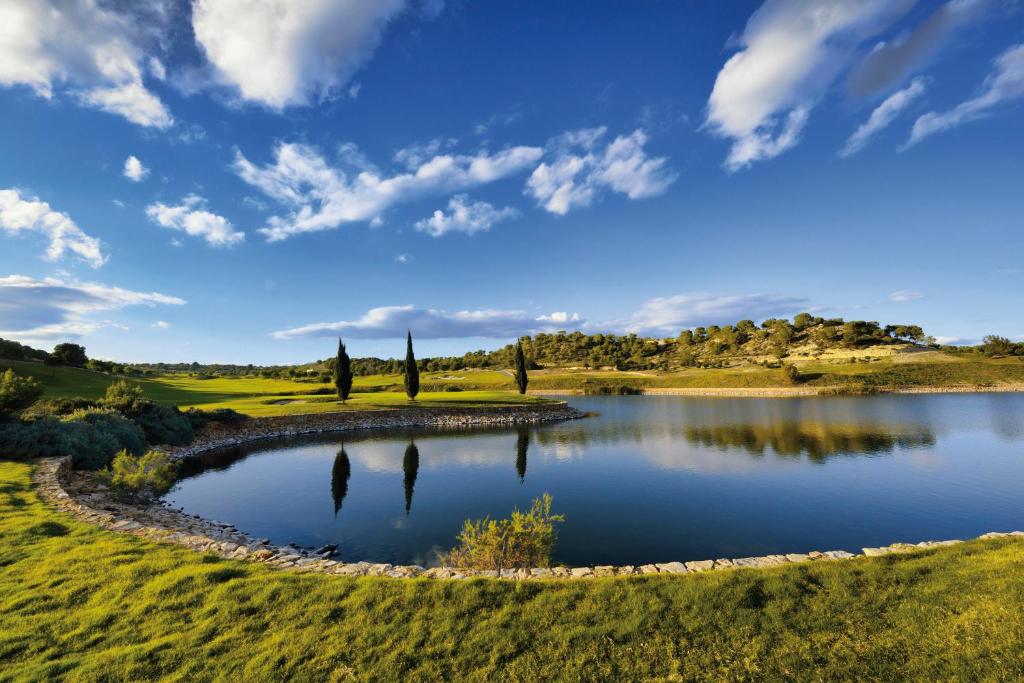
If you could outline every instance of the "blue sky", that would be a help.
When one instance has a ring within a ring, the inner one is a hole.
[[[149,4],[84,0],[7,0],[0,13],[0,256],[0,335],[47,348],[60,341],[80,340],[94,356],[125,360],[280,363],[327,357],[340,334],[356,355],[400,356],[405,329],[412,328],[420,356],[498,347],[520,334],[565,329],[674,336],[681,327],[815,311],[822,315],[917,323],[942,340],[971,341],[991,332],[1021,338],[1024,235],[1024,10],[1016,0],[684,2],[490,2],[405,0],[289,3],[284,0],[166,0]]]

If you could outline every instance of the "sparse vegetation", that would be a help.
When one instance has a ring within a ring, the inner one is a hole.
[[[43,394],[43,387],[39,382],[30,377],[21,377],[9,369],[0,374],[0,417],[20,411],[32,405]]]
[[[109,469],[102,472],[102,477],[108,482],[117,497],[135,502],[150,503],[171,489],[175,480],[177,469],[176,464],[162,451],[149,451],[140,457],[123,450],[116,454]]]
[[[510,518],[498,520],[487,518],[480,520],[467,520],[458,538],[459,545],[448,553],[441,556],[443,564],[452,567],[500,571],[515,568],[548,567],[557,535],[554,524],[564,521],[564,516],[551,513],[552,497],[546,493],[541,498],[535,499],[529,511],[525,512],[514,509]]]

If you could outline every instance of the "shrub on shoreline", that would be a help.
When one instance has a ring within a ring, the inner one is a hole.
[[[102,478],[108,481],[115,495],[121,499],[143,503],[151,502],[171,489],[175,481],[177,468],[176,464],[163,451],[150,451],[139,457],[134,456],[123,450],[116,454],[110,468],[101,472]]]
[[[547,567],[550,563],[550,557],[557,535],[553,523],[564,521],[564,516],[551,513],[552,497],[546,492],[542,497],[534,500],[530,510],[526,513],[515,509],[509,519],[494,520],[487,518],[480,520],[466,520],[458,537],[459,546],[440,556],[443,565],[458,568],[501,571],[505,569],[520,568]]]

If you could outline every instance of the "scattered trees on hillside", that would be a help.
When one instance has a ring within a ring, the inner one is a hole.
[[[411,330],[407,334],[407,344],[406,357],[404,367],[404,385],[405,391],[410,400],[415,400],[416,396],[419,392],[419,372],[414,354],[411,334]]]
[[[353,380],[351,365],[351,361],[347,353],[345,346],[339,337],[337,353],[333,375],[338,397],[344,402],[348,399],[352,388]]]
[[[1004,337],[996,335],[989,335],[984,338],[981,350],[986,356],[993,357],[1010,355],[1020,350],[1024,353],[1024,344],[1015,344],[1008,339]]]
[[[84,347],[80,345],[72,343],[60,343],[55,346],[51,356],[60,365],[83,368],[86,364],[88,360]]]

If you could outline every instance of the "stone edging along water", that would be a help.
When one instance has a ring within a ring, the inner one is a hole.
[[[864,548],[862,555],[839,550],[743,558],[660,563],[635,566],[556,567],[506,570],[502,572],[408,565],[362,562],[348,563],[332,559],[334,548],[326,547],[315,551],[294,546],[272,546],[267,539],[254,539],[230,525],[190,515],[160,503],[147,506],[130,505],[112,498],[109,489],[92,474],[73,470],[70,456],[40,460],[32,476],[41,497],[52,505],[78,519],[111,530],[218,555],[223,558],[254,561],[279,569],[351,576],[382,576],[408,578],[458,579],[484,577],[519,580],[540,579],[562,579],[661,574],[683,574],[730,568],[761,568],[801,562],[835,560],[900,553],[955,544],[961,540],[927,541],[916,544],[899,543],[879,548]],[[251,420],[236,429],[221,428],[205,431],[194,445],[171,450],[175,458],[194,456],[201,452],[266,438],[354,429],[421,426],[462,427],[469,425],[505,425],[579,418],[582,414],[563,403],[463,411],[418,409],[414,411],[367,411]],[[981,538],[1024,536],[1024,531],[986,533]]]

